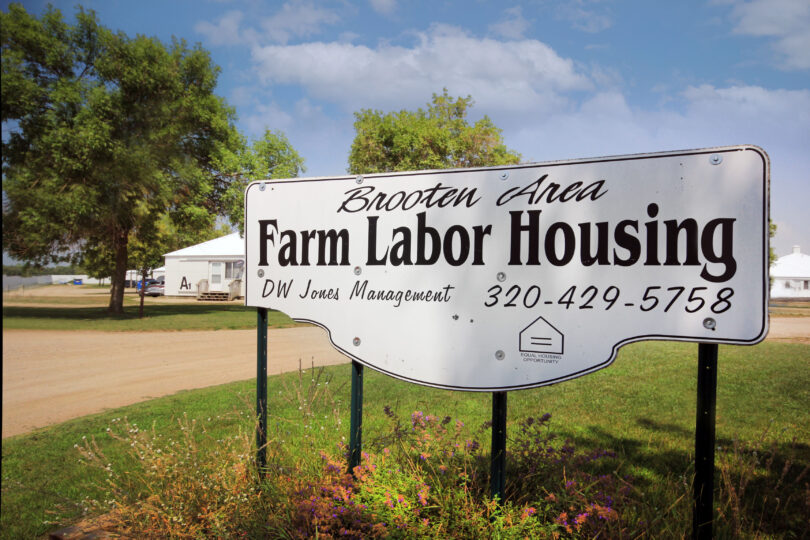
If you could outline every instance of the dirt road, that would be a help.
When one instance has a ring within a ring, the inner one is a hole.
[[[142,333],[8,330],[3,332],[2,437],[28,432],[33,429],[89,414],[185,390],[254,378],[256,366],[256,330],[161,332]],[[274,374],[297,369],[299,357],[307,367],[313,359],[316,366],[347,362],[346,358],[333,349],[324,331],[314,326],[269,331],[269,373]],[[768,340],[810,342],[810,317],[772,317]]]
[[[2,438],[74,418],[185,390],[256,378],[256,330],[160,332],[139,333],[15,330],[4,330],[3,335]],[[306,367],[314,361],[316,366],[336,364],[349,361],[330,345],[325,331],[316,327],[298,327],[268,331],[268,371],[271,375],[298,369],[299,358]]]
[[[769,331],[767,339],[770,340],[810,343],[810,317],[771,317]]]

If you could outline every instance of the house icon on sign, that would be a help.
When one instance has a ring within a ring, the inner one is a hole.
[[[530,352],[552,354],[563,354],[564,348],[564,337],[562,333],[542,317],[539,317],[521,332],[519,338],[521,352]]]

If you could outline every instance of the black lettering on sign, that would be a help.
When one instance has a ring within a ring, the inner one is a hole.
[[[298,232],[291,230],[279,230],[277,219],[270,220],[259,220],[260,234],[259,266],[269,266],[268,257],[269,246],[276,246],[276,238],[278,234],[280,244],[277,250],[277,261],[280,266],[311,266],[315,260],[317,266],[344,266],[349,265],[349,233],[347,229],[333,230],[303,230]],[[313,248],[317,252],[311,257]]]
[[[427,224],[427,212],[421,212],[416,215],[417,221],[415,233],[410,227],[396,227],[391,234],[392,245],[388,247],[379,247],[379,216],[368,216],[368,235],[367,266],[381,266],[390,264],[391,266],[412,265],[424,266],[436,264],[442,256],[450,266],[461,266],[469,259],[472,251],[472,265],[483,265],[484,238],[491,235],[492,225],[475,225],[469,230],[461,225],[452,225],[445,232]]]
[[[292,278],[286,282],[280,280],[277,282],[271,279],[265,279],[265,282],[262,293],[262,298],[266,298],[270,296],[276,291],[276,298],[287,298],[288,295],[292,287],[294,281]]]
[[[180,288],[182,290],[190,290],[191,288],[191,284],[190,284],[185,276],[183,276],[181,281]]]
[[[574,199],[578,202],[588,199],[595,201],[607,193],[607,189],[603,189],[605,180],[598,180],[584,187],[582,182],[574,182],[564,187],[554,182],[544,185],[548,175],[546,174],[522,188],[518,186],[510,188],[503,193],[496,202],[497,206],[502,206],[518,198],[517,202],[532,205],[543,203],[553,203],[558,201],[564,203]]]
[[[737,265],[733,252],[733,234],[734,218],[717,218],[702,224],[693,218],[658,220],[659,206],[651,202],[646,209],[646,215],[653,220],[644,222],[641,229],[638,220],[623,220],[614,225],[608,222],[582,222],[575,228],[564,221],[559,221],[548,224],[541,223],[542,210],[520,210],[510,211],[509,265],[541,265],[541,254],[545,255],[545,261],[554,266],[565,266],[575,261],[583,266],[604,265],[631,266],[637,264],[648,266],[701,266],[700,278],[713,283],[726,282],[736,274]],[[447,262],[454,264],[452,252]]]
[[[429,209],[435,206],[442,208],[449,206],[457,207],[462,205],[468,208],[473,207],[481,198],[476,196],[476,188],[469,189],[465,187],[458,189],[442,185],[440,181],[434,186],[424,189],[417,189],[409,192],[399,191],[390,195],[377,189],[373,186],[364,186],[351,189],[345,192],[347,196],[336,211],[351,213],[365,211],[379,212],[383,210],[388,211],[399,210],[410,210],[419,205],[423,206]]]

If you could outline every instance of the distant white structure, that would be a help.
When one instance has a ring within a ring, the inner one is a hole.
[[[127,270],[125,277],[125,287],[136,287],[137,282],[143,279],[143,276],[140,270],[134,269],[132,270]],[[147,271],[147,279],[158,279],[165,275],[165,266]]]
[[[59,284],[73,284],[75,280],[81,280],[82,284],[98,284],[104,281],[96,278],[92,278],[85,274],[77,274],[63,275],[48,275],[24,277],[18,276],[2,276],[3,291],[6,292],[15,290],[26,287]],[[108,278],[105,278],[106,282],[110,282]]]
[[[241,281],[243,277],[245,256],[244,240],[237,232],[225,236],[165,254],[165,295],[170,296],[198,296],[198,292],[205,293],[231,293],[231,296],[241,296]]]
[[[779,258],[770,268],[770,275],[773,280],[770,295],[773,299],[802,298],[810,299],[810,255],[801,253],[800,246],[793,246],[792,253]]]

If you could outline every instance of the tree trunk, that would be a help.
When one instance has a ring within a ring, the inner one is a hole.
[[[123,314],[123,304],[128,256],[128,231],[116,231],[113,243],[115,258],[115,268],[113,276],[111,278],[111,294],[108,312],[112,314]]]
[[[141,271],[142,278],[141,282],[140,295],[139,314],[139,318],[143,318],[144,303],[145,291],[145,287],[147,276],[147,268],[143,268]]]

